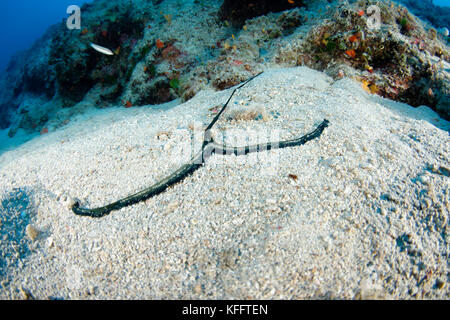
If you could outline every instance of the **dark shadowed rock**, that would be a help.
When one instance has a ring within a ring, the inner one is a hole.
[[[222,19],[228,20],[234,25],[238,26],[243,24],[245,20],[272,12],[278,12],[298,7],[304,6],[304,2],[301,0],[296,0],[291,3],[289,1],[269,0],[224,0],[219,12],[219,17]]]
[[[8,113],[8,108],[6,104],[0,104],[0,129],[3,129],[1,130],[8,128],[10,124],[10,119]]]
[[[427,20],[432,23],[436,27],[450,27],[450,7],[442,7],[434,5],[431,0],[401,0],[400,2],[404,4],[409,10],[419,17],[423,19]]]

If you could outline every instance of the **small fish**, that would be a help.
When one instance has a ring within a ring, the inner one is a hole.
[[[235,37],[233,33],[232,35],[232,39],[235,40],[237,39]]]
[[[120,46],[113,52],[117,55],[121,52],[120,51],[121,47]]]
[[[430,97],[434,97],[434,93],[432,89],[430,87],[428,90],[428,94]]]
[[[243,63],[243,62],[239,60],[235,60],[232,62],[236,65],[242,65]]]
[[[86,28],[84,28],[81,33],[83,34],[81,35],[86,35],[88,33],[88,29]]]
[[[298,176],[294,174],[289,174],[288,177],[294,180],[297,180],[298,178]]]
[[[164,42],[163,42],[159,39],[157,39],[156,42],[156,46],[158,49],[162,49],[164,46]]]
[[[93,43],[90,43],[90,46],[97,51],[106,55],[114,55],[114,53],[110,50],[107,48],[97,45]]]
[[[247,26],[245,24],[243,27],[244,32],[245,31],[247,31]]]
[[[125,108],[129,108],[132,107],[132,103],[130,101],[126,101],[125,106]]]
[[[294,4],[296,2],[292,0],[288,0],[289,5],[290,4]]]
[[[358,14],[360,17],[364,15],[364,11],[363,10],[359,10],[361,11],[358,11]]]

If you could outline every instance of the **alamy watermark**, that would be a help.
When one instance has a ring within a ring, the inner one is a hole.
[[[81,10],[79,6],[75,5],[72,5],[67,8],[66,14],[70,14],[66,22],[66,25],[69,30],[73,30],[75,29],[80,30],[81,28]]]
[[[379,7],[375,5],[372,5],[368,7],[366,11],[368,16],[367,23],[368,28],[372,29],[376,29],[376,30],[380,29],[381,25],[381,12]]]
[[[66,25],[69,30],[75,30],[73,29],[80,30],[81,28],[81,10],[79,6],[75,5],[71,5],[67,7],[66,13],[70,15],[66,21]],[[367,17],[367,25],[369,29],[376,29],[378,30],[381,26],[381,12],[380,8],[376,5],[371,5],[366,9]]]
[[[82,287],[82,281],[83,275],[82,271],[78,266],[74,265],[68,265],[66,268],[66,284],[69,289],[74,290],[80,290]]]
[[[205,148],[203,155],[203,159],[210,165],[223,168],[230,165],[237,166],[249,166],[259,171],[259,175],[270,176],[278,174],[278,170],[280,166],[280,153],[278,150],[281,133],[280,129],[274,129],[262,128],[254,129],[232,128],[225,131],[214,129],[209,130],[205,132],[203,123],[199,121],[195,121],[186,128],[180,128],[170,131],[162,130],[156,134],[156,143],[152,141],[152,149],[160,150],[162,154],[165,154],[165,163],[171,167],[176,168],[191,161],[202,149],[202,145],[205,139],[210,140],[205,135],[213,138],[214,144],[208,145],[212,148]],[[126,127],[145,126],[144,123],[152,123],[156,120],[147,115],[143,115],[138,119],[132,121],[125,119],[122,120]],[[198,164],[202,164],[202,158],[197,158]],[[244,153],[247,146],[250,151],[248,154]],[[299,129],[298,136],[303,135]],[[214,146],[219,147],[214,150]]]

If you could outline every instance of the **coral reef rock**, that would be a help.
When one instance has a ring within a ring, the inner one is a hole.
[[[262,71],[278,67],[304,66],[324,72],[336,80],[347,77],[357,80],[367,92],[417,107],[425,104],[445,118],[450,120],[450,65],[447,9],[434,6],[430,1],[403,1],[408,7],[389,1],[351,1],[331,0],[297,1],[247,1],[225,0],[221,2],[209,0],[186,2],[175,0],[156,1],[138,0],[127,1],[109,0],[97,0],[82,6],[83,22],[81,30],[68,30],[64,21],[52,27],[28,50],[18,54],[12,59],[5,74],[0,76],[0,129],[9,128],[9,137],[13,136],[20,130],[30,133],[48,132],[67,124],[71,117],[92,108],[122,106],[127,108],[164,103],[176,99],[187,101],[204,89],[222,90],[229,88]],[[92,48],[89,43],[95,43],[112,51],[115,55],[103,55]],[[374,5],[379,9],[380,25],[374,25],[370,9]],[[416,10],[429,7],[428,13],[441,20],[432,21]],[[419,17],[430,20],[434,26]],[[186,16],[192,17],[187,24]]]
[[[219,12],[219,16],[223,19],[229,20],[235,25],[241,25],[248,19],[267,14],[270,12],[278,12],[299,7],[304,6],[303,1],[290,1],[268,0],[262,0],[258,1],[250,0],[224,0]]]
[[[431,0],[403,0],[399,2],[404,4],[409,10],[419,17],[428,21],[437,27],[450,27],[450,7],[442,7],[434,5]]]

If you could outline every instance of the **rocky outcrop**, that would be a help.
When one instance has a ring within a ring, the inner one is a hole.
[[[2,89],[0,92],[0,127],[3,129],[7,128],[14,122],[14,118],[18,118],[16,111],[27,96],[33,95],[40,96],[50,99],[56,94],[56,87],[55,74],[53,68],[48,64],[50,53],[50,45],[56,33],[56,28],[51,26],[41,38],[36,41],[30,49],[14,55],[0,81]]]
[[[428,105],[446,118],[450,118],[449,94],[450,90],[448,37],[423,22],[402,6],[381,1],[377,3],[383,21],[379,29],[370,27],[367,2],[317,1],[244,1],[226,0],[222,3],[211,1],[180,2],[175,0],[155,1],[142,0],[124,1],[97,0],[82,7],[82,30],[68,30],[64,23],[54,26],[29,50],[14,56],[0,85],[0,128],[9,128],[11,137],[21,128],[31,132],[64,125],[72,115],[81,112],[88,106],[99,107],[118,105],[129,107],[163,103],[178,98],[188,100],[203,88],[226,89],[269,67],[304,65],[327,73],[336,79],[347,77],[355,78],[368,92],[415,106]],[[113,56],[103,55],[90,47],[91,42],[108,48],[114,52]],[[192,18],[187,22],[187,14]]]
[[[412,12],[419,17],[423,19],[428,21],[438,28],[443,27],[450,28],[450,7],[443,7],[437,6],[433,4],[432,0],[401,0],[402,3]]]
[[[290,1],[268,0],[262,0],[258,1],[250,0],[224,0],[219,12],[219,16],[220,18],[229,20],[232,24],[238,26],[243,24],[248,19],[267,14],[270,12],[278,12],[304,6],[304,1]]]

